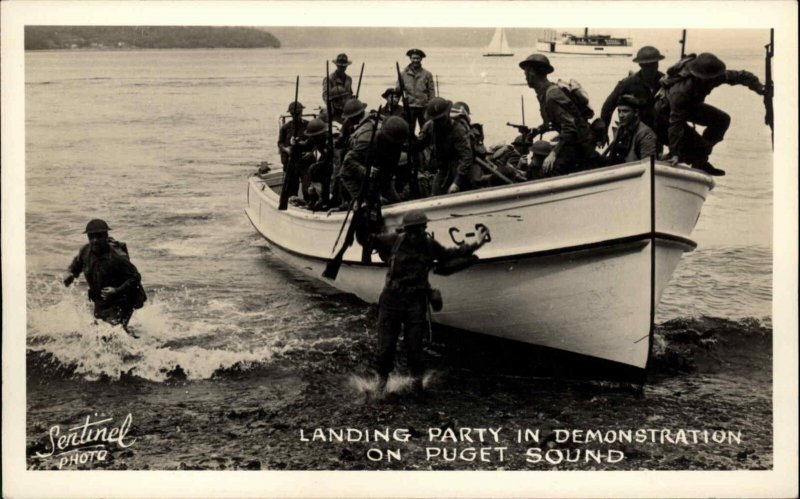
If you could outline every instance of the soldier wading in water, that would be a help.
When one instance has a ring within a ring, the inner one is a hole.
[[[404,327],[404,337],[409,371],[413,379],[412,388],[416,396],[422,395],[424,367],[423,348],[423,331],[427,329],[429,300],[436,311],[441,308],[441,295],[430,287],[427,274],[434,266],[434,262],[446,262],[454,258],[470,256],[490,239],[488,228],[480,227],[477,233],[477,242],[450,249],[444,247],[426,233],[428,218],[422,211],[414,210],[403,217],[403,231],[398,233],[371,235],[369,239],[381,258],[389,262],[385,285],[379,301],[377,372],[379,376],[378,396],[384,395],[389,374],[393,370],[396,345],[400,332]]]
[[[88,295],[94,304],[94,317],[113,325],[121,324],[127,333],[137,338],[127,327],[134,310],[142,307],[146,299],[139,272],[129,259],[126,245],[109,237],[110,228],[104,220],[94,219],[88,223],[84,232],[88,236],[89,243],[83,246],[69,267],[68,273],[62,281],[67,288],[82,271],[89,287]]]

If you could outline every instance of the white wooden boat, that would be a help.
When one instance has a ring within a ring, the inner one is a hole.
[[[431,275],[431,284],[443,292],[445,306],[431,317],[436,324],[601,359],[616,368],[644,372],[651,352],[654,309],[684,251],[692,251],[697,245],[689,239],[706,197],[715,184],[711,177],[694,169],[646,160],[553,178],[405,202],[383,207],[387,231],[397,230],[403,215],[412,209],[422,209],[431,220],[427,230],[446,247],[474,238],[479,223],[490,228],[492,240],[477,252],[480,261],[465,271],[446,277]],[[315,213],[291,205],[285,212],[277,209],[283,173],[278,171],[263,178],[251,177],[248,183],[246,214],[259,233],[266,239],[276,255],[298,269],[369,302],[376,302],[384,284],[386,265],[374,254],[370,264],[361,263],[361,247],[356,243],[347,252],[336,281],[321,278],[326,261],[330,260],[345,213]]]
[[[586,27],[583,36],[574,35],[570,33],[562,33],[559,39],[554,31],[548,29],[542,38],[537,39],[536,47],[538,52],[589,55],[614,55],[629,56],[633,54],[632,39],[598,34],[589,34]]]
[[[503,28],[496,28],[496,30],[491,41],[487,49],[487,53],[483,54],[486,57],[493,57],[512,56],[514,55],[509,46],[505,32]]]

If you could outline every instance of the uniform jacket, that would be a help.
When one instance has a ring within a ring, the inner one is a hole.
[[[446,248],[439,243],[429,235],[425,234],[424,238],[413,237],[404,232],[400,233],[381,234],[372,236],[373,247],[383,256],[388,255],[388,269],[386,279],[385,289],[401,292],[412,293],[422,291],[427,291],[430,287],[428,279],[429,272],[433,267],[435,261],[446,261],[453,258],[472,254],[477,246],[466,244],[452,248]]]
[[[668,141],[670,152],[675,153],[681,150],[684,134],[684,128],[691,119],[693,110],[704,101],[713,89],[723,84],[736,85],[744,85],[756,91],[759,87],[758,77],[747,71],[729,70],[719,77],[714,79],[703,80],[693,77],[685,67],[676,77],[665,76],[661,81],[662,88],[659,92],[656,105],[656,113],[668,122]]]
[[[349,148],[344,158],[340,177],[361,181],[366,173],[367,167],[367,158],[374,125],[373,121],[369,116],[365,116],[358,124],[350,136],[349,141]]]
[[[629,94],[632,95],[644,103],[640,109],[640,118],[644,123],[650,127],[654,127],[654,113],[653,108],[655,101],[655,96],[660,87],[658,82],[665,74],[658,72],[653,86],[648,85],[642,77],[641,70],[619,81],[615,88],[607,98],[602,107],[601,114],[601,118],[607,125],[611,123],[612,114],[617,105],[618,99],[623,95]]]
[[[452,119],[447,118],[439,128],[432,119],[427,122],[420,133],[417,144],[421,147],[432,146],[432,159],[435,163],[438,172],[447,173],[445,189],[450,183],[454,182],[461,188],[465,187],[471,181],[474,161],[469,129]]]
[[[340,78],[338,72],[332,72],[330,81],[331,93],[331,103],[332,107],[340,111],[344,106],[345,102],[354,96],[352,89],[352,78],[345,73],[343,78]],[[328,102],[327,76],[322,80],[322,94],[323,102]]]
[[[436,96],[435,87],[433,76],[430,72],[422,68],[416,71],[409,65],[400,73],[405,87],[405,96],[409,107],[425,107],[432,98]]]
[[[69,271],[75,278],[83,272],[89,287],[89,298],[97,304],[104,305],[115,302],[131,300],[141,282],[141,278],[135,266],[126,258],[118,254],[113,247],[108,252],[102,255],[97,255],[91,252],[90,245],[86,244],[81,249],[69,267]],[[117,289],[117,293],[108,300],[102,298],[100,292],[104,287],[113,287]]]
[[[290,146],[290,140],[294,135],[294,121],[290,119],[279,129],[278,146],[282,163],[285,164],[288,162],[288,155],[283,149]],[[303,139],[303,134],[308,124],[308,120],[301,119],[298,128],[298,137]]]
[[[640,120],[637,121],[626,127],[619,127],[616,131],[613,140],[609,146],[612,160],[614,160],[614,164],[639,160],[656,154],[657,146],[657,140],[655,132]]]
[[[591,131],[588,122],[582,117],[578,108],[557,84],[551,83],[536,94],[539,101],[541,115],[544,123],[553,123],[560,132],[560,138],[553,150],[558,154],[564,149],[571,150],[580,156],[588,156],[594,149]]]

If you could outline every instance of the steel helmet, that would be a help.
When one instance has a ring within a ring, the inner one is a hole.
[[[391,142],[397,144],[403,143],[407,138],[409,134],[409,128],[408,124],[404,119],[397,116],[389,116],[383,123],[380,134]]]
[[[342,114],[342,117],[346,119],[354,117],[364,112],[367,105],[363,103],[357,99],[354,98],[347,101],[344,106]]]
[[[532,151],[535,156],[545,156],[549,155],[552,150],[552,145],[550,142],[542,140],[534,142],[531,148]]]
[[[453,102],[440,97],[434,97],[426,106],[425,114],[427,119],[435,120],[448,114],[451,106]]]
[[[639,64],[644,64],[657,62],[665,58],[659,51],[658,49],[652,46],[643,46],[638,50],[636,55],[633,61]]]
[[[288,114],[289,113],[294,113],[295,109],[295,103],[296,105],[296,109],[298,113],[300,113],[306,108],[298,101],[297,103],[293,102],[290,103],[287,109]]]
[[[323,134],[327,132],[327,124],[322,119],[316,118],[309,123],[306,128],[304,132],[305,136],[311,137]]]
[[[691,74],[696,77],[702,79],[711,79],[716,78],[722,75],[726,72],[726,64],[714,55],[710,53],[701,53],[693,60],[688,64],[688,68]]]
[[[419,210],[412,210],[406,214],[403,218],[402,225],[405,228],[422,225],[426,225],[429,220],[423,211]]]
[[[544,71],[545,74],[551,74],[554,70],[553,66],[549,63],[549,59],[545,56],[541,54],[531,54],[524,60],[519,63],[519,67],[523,69],[523,70],[529,67],[538,70]]]
[[[89,221],[84,232],[85,234],[89,234],[107,232],[111,230],[111,229],[106,222],[100,219],[94,219]]]

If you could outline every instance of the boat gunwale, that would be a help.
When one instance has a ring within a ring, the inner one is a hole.
[[[557,177],[548,178],[501,186],[484,188],[463,192],[400,202],[384,207],[382,211],[385,216],[399,215],[412,209],[443,209],[474,204],[478,205],[513,198],[529,197],[552,194],[575,189],[595,186],[644,175],[650,163],[649,159],[590,170]],[[690,180],[704,184],[711,190],[716,186],[713,178],[705,173],[694,170],[686,166],[676,166],[656,161],[656,175],[685,180]],[[345,215],[344,211],[330,213],[322,211],[315,212],[291,206],[284,213],[298,219],[336,222],[341,222]],[[259,194],[277,208],[279,194],[271,189],[260,189]],[[253,176],[249,182],[268,184],[266,179]],[[275,178],[279,178],[281,172],[276,172]]]

